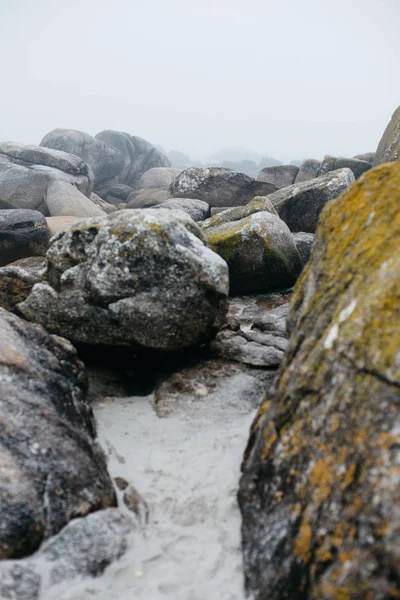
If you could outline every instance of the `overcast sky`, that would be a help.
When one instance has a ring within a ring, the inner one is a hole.
[[[327,153],[348,156],[374,150],[392,113],[400,103],[399,59],[400,55],[400,0],[0,0],[0,34],[1,54],[0,85],[0,139],[39,144],[44,134],[56,127],[79,129],[94,134],[103,129],[118,129],[143,137],[166,148],[184,151],[193,156],[204,156],[226,146],[240,146],[284,160],[312,157],[320,158]]]

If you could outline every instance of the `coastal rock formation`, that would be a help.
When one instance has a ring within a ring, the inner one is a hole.
[[[47,256],[49,265],[46,283],[35,284],[29,297],[17,307],[27,319],[40,323],[51,332],[61,334],[75,343],[83,342],[92,344],[131,345],[136,348],[146,348],[173,351],[201,344],[215,336],[226,314],[228,289],[228,270],[226,262],[204,245],[201,231],[190,217],[181,211],[161,210],[120,211],[105,217],[88,219],[76,223],[72,228],[53,237]]]
[[[374,165],[378,165],[387,162],[397,160],[400,158],[400,105],[393,114],[379,143],[375,156]]]
[[[115,505],[115,496],[112,483],[107,473],[105,457],[95,440],[95,424],[91,408],[86,399],[86,380],[83,367],[73,346],[64,339],[49,335],[42,327],[27,322],[0,308],[0,412],[1,416],[0,441],[1,472],[0,489],[1,522],[0,533],[0,558],[17,558],[31,554],[43,541],[59,532],[71,519],[84,516],[93,511]]]
[[[263,293],[277,289],[284,289],[294,284],[301,269],[300,257],[294,243],[293,238],[287,226],[279,217],[265,211],[255,213],[238,221],[228,222],[215,227],[210,227],[203,230],[209,246],[227,262],[229,268],[230,294],[240,294]],[[222,213],[212,219],[226,214]]]
[[[292,185],[295,181],[296,177],[299,172],[299,167],[292,165],[283,165],[281,166],[267,167],[261,170],[257,178],[258,181],[266,182],[270,183],[274,185],[279,189]]]
[[[206,202],[212,207],[217,206],[238,206],[246,204],[257,195],[266,195],[273,192],[278,188],[274,185],[269,183],[260,182],[242,173],[228,169],[220,168],[204,168],[192,167],[183,171],[175,178],[170,187],[170,191],[171,197],[193,198],[197,198]]]
[[[348,191],[326,206],[321,216],[311,260],[297,285],[292,299],[288,322],[291,334],[289,346],[273,389],[268,392],[253,424],[243,463],[239,497],[243,520],[242,528],[246,586],[256,600],[321,598],[325,599],[394,598],[400,595],[400,557],[399,534],[400,495],[399,477],[400,415],[399,401],[400,377],[399,349],[400,345],[399,312],[400,162],[379,166],[367,173]]]
[[[48,248],[50,236],[45,217],[38,211],[30,210],[17,209],[13,210],[0,210],[0,267],[20,259],[31,256],[43,256]]]

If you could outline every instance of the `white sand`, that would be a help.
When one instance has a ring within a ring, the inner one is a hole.
[[[106,400],[94,406],[99,425],[99,438],[109,455],[109,468],[112,476],[122,476],[135,485],[150,506],[150,520],[144,532],[135,532],[130,549],[119,562],[109,567],[99,579],[72,584],[59,596],[57,600],[129,600],[133,599],[158,600],[169,598],[176,600],[244,600],[242,566],[240,547],[240,517],[236,499],[240,463],[254,413],[243,415],[243,406],[237,410],[231,405],[224,413],[218,407],[202,406],[188,417],[183,415],[160,419],[153,410],[151,397]]]

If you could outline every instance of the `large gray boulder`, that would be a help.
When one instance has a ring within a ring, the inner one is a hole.
[[[121,152],[115,148],[104,143],[100,140],[86,133],[76,130],[57,128],[46,134],[40,143],[40,146],[62,151],[80,157],[92,170],[94,174],[94,181],[95,185],[106,180],[113,178],[121,172],[124,166],[124,158]]]
[[[31,256],[43,256],[46,252],[49,244],[50,234],[45,218],[40,212],[32,210],[15,209],[13,210],[4,210],[0,211],[0,267],[20,259]]]
[[[89,198],[93,188],[93,174],[89,166],[78,157],[74,155],[59,151],[35,146],[26,146],[9,142],[2,142],[0,146],[0,200],[13,208],[21,208],[38,210],[47,216],[69,215],[76,216],[91,216],[103,214],[102,210],[91,202]]]
[[[124,160],[124,165],[122,171],[118,174],[116,183],[124,184],[137,189],[141,176],[147,171],[156,167],[172,167],[169,159],[156,148],[147,141],[139,137],[123,132],[111,130],[105,130],[98,133],[95,137],[106,144],[117,149],[122,153]],[[98,191],[101,196],[103,194]]]
[[[274,185],[269,183],[260,182],[242,173],[228,169],[220,168],[204,168],[192,167],[183,171],[175,178],[170,187],[170,191],[171,197],[176,197],[197,198],[206,202],[211,206],[238,206],[245,205],[257,195],[266,195],[273,192],[278,188]]]
[[[288,227],[279,217],[268,212],[258,212],[238,221],[228,222],[218,226],[208,228],[203,230],[210,247],[227,261],[229,268],[230,294],[244,294],[263,293],[277,289],[287,288],[294,284],[301,270],[301,264],[299,255]]]
[[[53,238],[47,256],[49,263],[47,283],[36,284],[28,298],[18,308],[26,318],[42,324],[51,332],[58,333],[73,341],[94,344],[129,345],[137,349],[146,348],[173,351],[201,344],[214,337],[227,311],[228,271],[226,262],[204,245],[202,233],[192,219],[181,211],[159,210],[125,210],[100,218],[87,219],[76,224],[69,230],[58,234]]]
[[[327,202],[336,198],[353,184],[355,180],[352,171],[347,168],[343,168],[318,178],[284,188],[270,195],[269,199],[281,218],[285,221],[292,232],[298,232],[315,233],[320,213]]]
[[[279,189],[292,185],[295,181],[296,177],[299,172],[299,167],[292,165],[284,165],[280,166],[267,167],[262,169],[257,178],[258,181],[270,183],[274,185]]]
[[[229,208],[221,212],[214,214],[209,218],[204,221],[201,225],[201,229],[205,230],[219,226],[223,224],[241,220],[249,216],[258,212],[268,212],[274,215],[279,216],[268,196],[264,197],[260,196],[255,198],[245,206],[241,206]]]
[[[82,517],[93,511],[115,505],[115,493],[107,471],[105,458],[95,439],[95,424],[91,407],[86,400],[86,380],[83,367],[73,346],[64,339],[49,335],[42,327],[29,323],[0,308],[0,415],[2,426],[0,430],[0,504],[1,517],[0,536],[0,558],[22,557],[31,553],[46,539],[57,533],[72,518]]]
[[[164,187],[168,187],[179,173],[181,173],[179,169],[164,167],[156,167],[158,168],[153,168],[145,172],[141,177],[138,185],[139,189],[154,188]]]
[[[358,179],[362,174],[370,169],[372,165],[368,162],[357,158],[353,158],[335,157],[328,155],[326,155],[323,160],[320,168],[318,173],[318,177],[325,175],[330,172],[343,168],[349,168],[353,173],[355,179]]]
[[[171,198],[171,195],[168,187],[166,188],[149,188],[141,190],[134,191],[126,198],[127,208],[147,208],[162,204]],[[114,198],[107,197],[114,202]]]
[[[379,143],[376,153],[374,163],[375,166],[386,162],[388,162],[400,159],[400,105],[393,114]]]
[[[315,178],[318,176],[321,165],[321,161],[314,159],[306,159],[302,164],[297,175],[294,183],[301,183]]]
[[[173,210],[181,210],[186,213],[196,222],[203,221],[206,217],[209,212],[209,206],[207,203],[197,199],[181,198],[171,198],[160,204],[152,206],[153,209],[160,209],[158,208]]]

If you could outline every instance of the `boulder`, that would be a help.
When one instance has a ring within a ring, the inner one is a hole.
[[[371,152],[367,153],[359,154],[353,157],[353,158],[365,161],[371,164],[371,166],[373,165],[375,160],[376,154],[375,152]]]
[[[17,304],[25,300],[28,296],[34,284],[42,281],[47,271],[47,260],[43,257],[31,257],[18,260],[6,266],[0,268],[0,307],[10,311],[15,311]]]
[[[103,345],[129,345],[139,350],[145,348],[173,351],[201,344],[215,336],[227,310],[228,270],[226,262],[204,245],[202,233],[193,220],[182,211],[156,210],[124,210],[108,216],[80,221],[68,230],[52,238],[47,256],[49,263],[47,283],[36,284],[28,298],[18,308],[26,318],[43,324],[50,332],[59,333],[72,341]]]
[[[59,217],[47,217],[46,220],[51,237],[60,232],[64,231],[68,229],[75,223],[81,219],[80,217],[68,216],[61,216]]]
[[[46,253],[49,243],[50,236],[45,217],[40,212],[33,210],[14,209],[0,211],[0,267],[19,259],[31,256],[42,256]]]
[[[216,213],[202,224],[202,229],[206,230],[226,223],[238,221],[258,212],[268,212],[274,215],[278,216],[274,207],[268,197],[262,197],[260,196],[255,198],[245,206],[240,206],[226,209],[220,213]]]
[[[133,188],[129,186],[121,184],[117,184],[110,187],[107,193],[106,199],[109,203],[108,196],[110,196],[114,199],[119,199],[121,203],[121,201],[125,201],[132,192],[134,192]],[[112,204],[116,204],[113,201]]]
[[[62,151],[80,157],[92,170],[94,174],[94,183],[96,184],[112,178],[120,173],[124,166],[124,158],[121,152],[115,148],[106,144],[86,133],[76,130],[57,128],[46,134],[39,146]]]
[[[302,232],[298,232],[293,235],[295,243],[297,249],[299,253],[303,268],[310,258],[311,252],[313,245],[315,235],[313,234]]]
[[[259,181],[270,183],[274,185],[279,189],[292,185],[295,181],[296,177],[299,172],[299,167],[292,165],[284,165],[280,166],[276,166],[263,168],[256,179]]]
[[[242,533],[247,591],[257,600],[316,598],[332,599],[395,598],[400,594],[400,550],[399,527],[400,501],[399,472],[400,427],[399,294],[398,274],[400,267],[400,162],[383,165],[367,173],[348,191],[326,206],[321,216],[311,259],[297,285],[291,303],[288,323],[291,334],[289,346],[273,389],[268,392],[253,424],[243,463],[239,498],[243,521]]]
[[[130,208],[147,208],[161,204],[170,199],[171,195],[168,188],[148,188],[146,189],[132,192],[126,199],[127,207]],[[107,197],[111,200],[110,201],[115,199]]]
[[[0,308],[0,409],[2,426],[0,430],[0,500],[1,512],[0,543],[0,558],[17,558],[31,554],[46,539],[56,534],[73,518],[82,517],[93,511],[115,505],[115,493],[106,468],[106,460],[95,439],[95,424],[91,407],[86,400],[86,380],[83,367],[73,346],[64,339],[48,335],[42,327],[29,323]]]
[[[210,209],[210,213],[212,217],[213,216],[222,212],[223,212],[231,207],[213,207]]]
[[[192,167],[183,171],[175,178],[170,187],[170,193],[172,197],[198,198],[208,203],[211,207],[216,206],[236,206],[245,205],[257,195],[266,195],[273,192],[277,189],[275,185],[268,183],[260,182],[242,173],[222,168],[204,168]]]
[[[117,149],[122,153],[124,160],[124,165],[122,171],[118,174],[116,183],[120,183],[136,188],[142,175],[147,171],[156,167],[172,167],[169,159],[156,148],[147,141],[141,138],[124,132],[109,130],[103,130],[94,137],[110,146]]]
[[[374,165],[379,165],[385,162],[394,161],[400,159],[400,105],[394,113],[379,143],[375,156]]]
[[[96,194],[92,193],[90,197],[91,202],[101,208],[104,213],[109,214],[116,211],[116,207],[108,202],[104,200]]]
[[[163,208],[164,209],[181,210],[188,214],[195,222],[203,221],[206,217],[209,212],[209,205],[205,202],[196,199],[180,198],[172,198],[167,200],[161,204],[153,206],[153,209]]]
[[[162,187],[163,188],[169,187],[169,186],[175,178],[180,172],[181,170],[169,167],[159,167],[150,169],[143,174],[140,179],[138,184],[139,189],[154,188]]]
[[[51,216],[56,217],[65,216],[84,217],[99,216],[104,214],[103,209],[88,198],[72,185],[58,178],[55,178],[50,181],[47,189],[46,206]]]
[[[74,205],[80,212],[76,216],[92,216],[99,213],[89,200],[93,187],[93,174],[89,167],[79,157],[59,151],[35,146],[26,146],[9,142],[2,142],[0,146],[0,200],[6,205],[2,207],[22,208],[38,210],[46,216],[51,215],[53,210],[59,210],[62,205]]]
[[[357,158],[347,158],[341,157],[337,158],[327,155],[323,159],[318,175],[319,177],[325,175],[329,172],[344,168],[349,168],[353,173],[356,180],[365,172],[371,168],[371,163],[361,160]]]
[[[300,258],[291,234],[286,224],[278,217],[268,212],[257,212],[243,219],[208,228],[203,230],[210,248],[220,255],[229,264],[230,294],[245,294],[260,293],[288,287],[294,284],[301,270]]]
[[[69,589],[74,580],[97,577],[111,564],[121,558],[127,550],[129,537],[136,528],[135,523],[121,509],[109,508],[78,519],[74,519],[58,534],[44,543],[34,555],[20,560],[0,561],[0,598],[15,600],[41,600],[44,596],[58,599],[65,589]]]
[[[321,166],[321,161],[313,159],[306,159],[302,164],[297,175],[294,183],[299,183],[313,179],[317,177]]]
[[[349,169],[345,168],[327,174],[327,175],[308,181],[290,186],[280,190],[269,196],[269,199],[278,213],[281,219],[285,221],[292,232],[298,232],[315,233],[320,213],[325,204],[331,200],[336,198],[354,183],[354,175]]]

